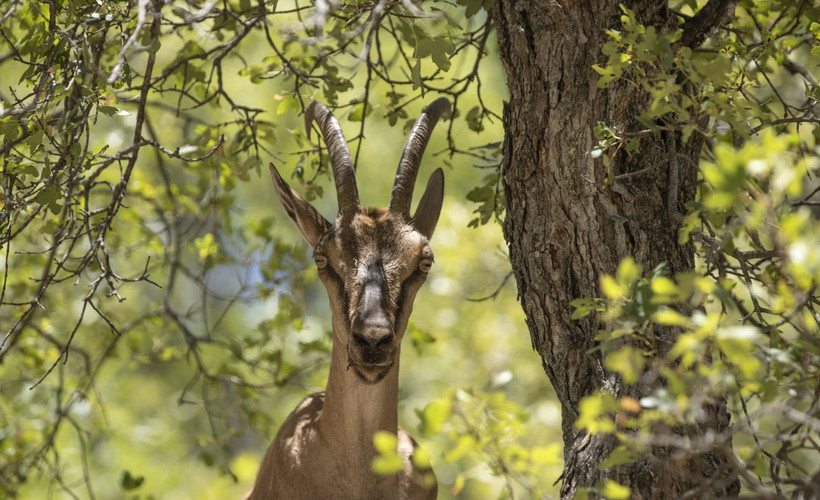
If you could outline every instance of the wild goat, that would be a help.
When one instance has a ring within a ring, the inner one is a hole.
[[[442,170],[438,168],[431,176],[414,215],[410,215],[411,201],[420,161],[437,120],[450,112],[450,103],[442,97],[426,108],[416,122],[402,153],[388,208],[361,208],[350,152],[337,120],[325,106],[313,101],[304,114],[309,137],[313,121],[317,121],[328,150],[336,188],[339,212],[332,224],[287,184],[272,164],[271,171],[277,197],[288,215],[313,250],[313,258],[330,300],[333,335],[330,368],[326,391],[307,396],[284,421],[263,460],[255,483],[246,499],[436,499],[437,488],[432,470],[414,465],[415,442],[397,423],[398,379],[400,348],[417,291],[425,280],[434,260],[429,243],[441,211],[444,182]],[[398,435],[398,451],[405,465],[398,475],[382,476],[370,471],[376,453],[372,438],[377,431],[388,431]]]

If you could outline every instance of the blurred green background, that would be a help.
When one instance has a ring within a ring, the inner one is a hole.
[[[305,395],[324,388],[331,335],[327,298],[310,262],[309,251],[275,200],[266,165],[273,161],[297,190],[311,197],[328,192],[314,202],[328,218],[336,211],[332,183],[324,168],[312,183],[320,158],[305,140],[301,110],[291,78],[266,79],[264,72],[272,54],[263,32],[256,29],[220,62],[222,98],[200,106],[169,88],[206,93],[187,81],[197,70],[214,76],[210,58],[173,76],[163,92],[149,91],[143,134],[180,156],[194,157],[214,152],[201,162],[188,162],[144,148],[131,174],[123,206],[105,237],[105,257],[120,276],[152,281],[117,281],[117,288],[92,288],[98,269],[93,264],[77,277],[53,280],[14,348],[0,366],[1,414],[6,423],[0,431],[0,461],[7,486],[21,480],[20,498],[95,498],[238,499],[252,484],[259,463],[279,424]],[[560,411],[536,354],[532,351],[498,223],[478,224],[478,218],[492,221],[493,207],[486,204],[497,177],[498,160],[502,130],[500,120],[466,113],[480,104],[499,114],[506,91],[492,35],[480,68],[483,102],[473,90],[459,95],[460,117],[438,124],[419,173],[419,185],[440,165],[446,170],[444,211],[432,242],[437,261],[417,300],[402,350],[399,421],[431,455],[441,498],[489,498],[508,492],[528,496],[549,493],[561,472]],[[388,86],[375,84],[356,171],[363,204],[386,205],[408,126],[437,93],[408,90],[406,114],[395,127],[386,123]],[[99,88],[89,92],[97,101],[86,132],[87,154],[100,164],[131,144],[138,113],[136,92],[148,54],[140,51],[128,58],[134,86]],[[47,262],[48,232],[61,227],[61,219],[44,214],[14,241],[6,261],[7,299],[23,303],[32,296],[31,282]],[[165,28],[156,55],[156,72],[173,66],[179,58],[220,43],[206,24]],[[37,2],[17,8],[18,24],[4,27],[13,37],[28,43],[46,21],[49,4]],[[99,171],[110,190],[89,190],[87,210],[105,206],[125,167],[117,160]],[[25,66],[13,60],[3,62],[2,87],[22,92],[37,86]],[[340,104],[361,97],[365,75],[353,64],[339,69],[351,78],[352,87],[337,96]],[[349,139],[358,136],[361,123],[354,106],[335,111]],[[31,143],[32,173],[46,177],[50,146]],[[122,15],[123,4],[76,3],[77,12]],[[470,72],[476,53],[453,56],[450,76]],[[272,34],[281,43],[290,33],[284,14],[272,20]],[[4,307],[0,312],[6,325],[19,319],[25,308]],[[327,92],[301,87],[301,99],[326,101]],[[90,20],[69,14],[61,20],[90,28]],[[111,69],[120,47],[111,47],[103,58]],[[286,46],[295,58],[309,47],[297,42]],[[69,252],[87,251],[94,243],[82,238]],[[60,214],[61,199],[37,198]],[[78,48],[54,44],[66,53],[67,67]],[[66,363],[59,350],[69,335],[72,339]],[[468,154],[451,154],[448,137]],[[58,109],[60,92],[43,113]],[[179,12],[163,7],[166,22]],[[487,21],[483,9],[470,23]],[[436,67],[424,60],[425,72]]]

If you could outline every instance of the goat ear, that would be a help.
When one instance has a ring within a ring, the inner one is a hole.
[[[419,203],[413,218],[412,223],[415,228],[429,239],[431,238],[437,224],[442,206],[444,190],[444,178],[442,168],[437,168],[430,177],[423,195]]]
[[[274,165],[270,163],[270,170],[274,185],[276,194],[282,206],[289,217],[311,247],[315,247],[321,235],[330,229],[332,225],[314,207],[291,188],[283,179]]]

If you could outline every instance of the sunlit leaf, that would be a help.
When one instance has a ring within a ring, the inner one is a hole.
[[[613,449],[605,460],[599,465],[599,469],[604,469],[634,462],[638,457],[637,452],[633,449],[622,445]]]
[[[402,458],[398,453],[398,439],[396,435],[390,432],[384,431],[377,431],[373,437],[373,442],[377,452],[371,464],[371,469],[377,474],[385,476],[395,474],[401,471],[404,466]]]
[[[601,488],[600,491],[601,495],[610,500],[628,500],[631,496],[632,489],[628,487],[611,480],[607,480]]]

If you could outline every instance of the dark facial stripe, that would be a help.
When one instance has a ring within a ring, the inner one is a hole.
[[[348,228],[343,228],[342,233],[337,236],[340,241],[342,255],[353,256],[359,257],[359,239],[355,234],[351,235],[344,234],[347,230],[352,232],[352,229]]]
[[[397,301],[397,309],[394,321],[394,327],[398,332],[399,325],[397,324],[400,318],[406,314],[406,308],[411,304],[407,299],[409,289],[419,287],[421,283],[420,282],[424,280],[424,276],[418,270],[409,276],[401,285]]]
[[[349,296],[344,286],[344,282],[342,279],[330,265],[321,271],[323,273],[331,280],[332,284],[342,298],[343,302],[343,310],[348,312],[350,303]],[[349,323],[348,319],[347,323]]]
[[[357,314],[371,313],[375,310],[380,310],[387,315],[388,319],[391,323],[394,313],[391,309],[389,301],[389,289],[384,269],[383,262],[380,257],[369,257],[366,266],[365,275],[361,283],[359,289],[362,291],[357,299]],[[366,303],[371,300],[378,300],[378,303]]]

